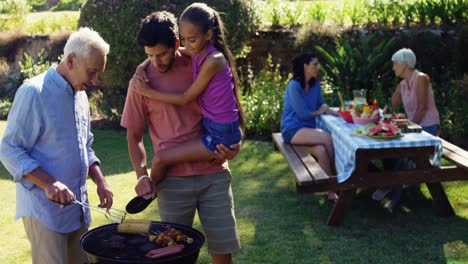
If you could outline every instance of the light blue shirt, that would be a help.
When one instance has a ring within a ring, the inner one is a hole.
[[[18,90],[8,117],[7,126],[0,147],[0,160],[13,177],[16,187],[16,210],[15,221],[24,216],[34,217],[50,230],[62,233],[69,233],[81,227],[80,218],[83,211],[85,222],[89,228],[91,221],[89,209],[85,209],[76,204],[71,204],[60,210],[60,205],[49,200],[42,189],[22,177],[39,167],[64,184],[75,194],[77,200],[88,202],[87,195],[86,181],[90,165],[99,161],[91,147],[93,140],[93,136],[90,130],[90,115],[87,94],[83,91],[75,92],[65,79],[56,71],[55,67],[51,67],[48,71],[25,82]]]

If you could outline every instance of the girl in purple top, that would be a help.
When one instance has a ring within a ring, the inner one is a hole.
[[[243,116],[238,94],[238,79],[232,54],[225,43],[224,34],[224,27],[218,13],[210,7],[202,3],[194,3],[185,9],[180,18],[180,36],[187,53],[192,56],[193,78],[194,82],[184,94],[166,93],[154,90],[140,82],[136,87],[137,92],[146,97],[167,103],[183,105],[197,99],[204,117],[203,122],[205,133],[200,140],[189,141],[179,147],[169,148],[155,153],[152,163],[152,179],[156,184],[163,179],[167,166],[176,163],[187,161],[209,160],[214,159],[214,152],[218,143],[229,147],[233,144],[240,142],[242,138]]]

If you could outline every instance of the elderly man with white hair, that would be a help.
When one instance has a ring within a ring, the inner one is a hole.
[[[88,174],[96,184],[101,207],[110,208],[113,202],[112,193],[100,169],[100,162],[92,148],[93,136],[90,130],[90,116],[88,100],[85,90],[89,87],[97,84],[99,76],[104,70],[109,46],[98,33],[88,28],[82,28],[71,34],[64,48],[64,59],[56,66],[52,66],[45,72],[28,80],[18,89],[8,118],[6,131],[0,146],[0,159],[16,183],[16,220],[22,218],[25,230],[32,247],[32,262],[42,264],[85,263],[87,258],[80,249],[79,238],[87,229],[91,222],[89,210],[73,203],[74,200],[88,202],[86,179]]]
[[[403,48],[394,53],[392,57],[393,65],[393,70],[396,76],[403,80],[398,85],[392,97],[392,106],[395,110],[402,103],[408,119],[413,122],[422,126],[423,130],[433,135],[438,133],[440,126],[439,114],[435,102],[431,83],[428,75],[415,69],[416,61],[416,57],[412,50],[407,48]],[[373,199],[378,200],[383,199],[386,194],[391,191],[390,198],[385,207],[390,209],[396,206],[400,199],[402,190],[400,186],[391,189],[379,189],[373,195]],[[402,164],[400,161],[395,164]]]

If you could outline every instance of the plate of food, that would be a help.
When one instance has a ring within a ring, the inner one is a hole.
[[[379,135],[368,135],[366,136],[374,139],[386,140],[395,139],[403,137],[403,135],[401,134],[397,134],[389,136]]]
[[[369,124],[365,126],[356,128],[354,132],[353,131],[353,135],[360,136],[371,137],[369,138],[384,140],[388,140],[400,138],[403,136],[400,129],[397,127],[393,125],[386,123],[380,123],[377,125],[373,124]]]

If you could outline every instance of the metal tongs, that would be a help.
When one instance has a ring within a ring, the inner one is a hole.
[[[125,211],[113,208],[103,208],[89,204],[90,203],[81,202],[75,199],[72,203],[78,204],[85,208],[87,208],[91,210],[93,210],[102,214],[110,221],[114,223],[119,223],[119,224],[123,222],[126,216],[126,212]]]

